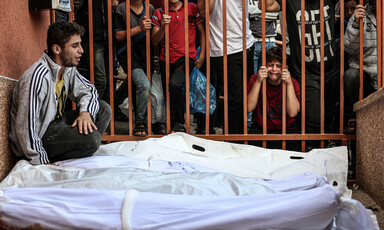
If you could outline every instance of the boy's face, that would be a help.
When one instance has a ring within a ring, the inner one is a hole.
[[[62,63],[56,63],[63,66],[68,67],[73,67],[78,65],[83,52],[83,49],[80,43],[81,43],[81,39],[80,35],[73,35],[70,39],[64,46],[62,50],[59,55],[59,61]]]
[[[346,1],[344,5],[344,7],[345,19],[349,20],[349,18],[353,15],[356,8],[356,2],[353,0],[349,0],[351,1]]]
[[[266,65],[268,73],[268,81],[272,84],[280,84],[281,80],[282,67],[282,63],[277,61],[270,61],[272,62],[268,62]]]

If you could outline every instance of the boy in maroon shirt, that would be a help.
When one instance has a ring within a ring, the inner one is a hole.
[[[179,0],[169,0],[169,15],[166,15],[163,8],[156,9],[152,18],[152,29],[151,40],[154,46],[160,44],[160,65],[164,94],[166,93],[165,62],[165,25],[169,23],[169,38],[170,76],[169,82],[170,102],[171,109],[174,113],[174,118],[172,122],[172,132],[185,132],[184,122],[184,105],[185,95],[184,91],[185,83],[185,53],[184,4]],[[189,55],[190,73],[195,65],[199,70],[205,61],[205,31],[203,23],[203,19],[200,15],[196,5],[193,3],[188,3],[188,21]],[[200,35],[201,52],[199,57],[196,61],[194,60],[197,54],[195,45],[196,31],[196,27],[199,31]]]
[[[249,133],[257,134],[261,134],[263,129],[263,100],[262,83],[266,78],[266,95],[267,129],[267,133],[282,133],[282,82],[285,82],[287,87],[286,94],[287,129],[287,133],[299,133],[299,129],[298,124],[295,118],[300,110],[300,88],[298,82],[290,76],[290,72],[286,69],[282,69],[282,51],[280,47],[273,47],[268,50],[266,54],[266,66],[261,66],[257,74],[252,75],[248,83],[247,89],[248,93],[247,99],[248,103],[248,112],[254,111],[252,115],[252,120],[254,123],[250,128]],[[267,144],[267,148],[281,148],[281,141],[272,141]],[[299,150],[301,146],[295,146],[297,143],[287,142],[287,149],[295,150]],[[261,143],[256,142],[255,145],[261,145]]]

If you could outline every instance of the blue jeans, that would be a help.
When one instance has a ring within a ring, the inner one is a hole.
[[[260,42],[256,41],[254,44],[254,73],[257,73],[258,71],[258,70],[262,64],[262,42]],[[268,50],[270,48],[275,46],[275,42],[266,42],[266,50]]]
[[[132,80],[134,84],[135,92],[136,96],[135,119],[135,123],[138,124],[146,123],[145,115],[146,113],[149,98],[150,90],[150,83],[143,69],[137,68],[132,70]],[[128,97],[128,77],[123,82],[121,86],[116,90],[115,95],[116,105],[120,105],[124,100],[124,99]]]
[[[103,94],[108,94],[107,84],[108,86],[107,78],[108,80],[107,73],[107,69],[108,54],[107,43],[103,41],[104,42],[95,42],[93,43],[94,53],[94,84],[96,88],[99,95],[99,98],[109,98],[109,95],[105,95]],[[89,44],[88,42],[84,42],[84,50],[88,51],[86,53],[85,51],[85,56],[88,66],[90,62],[89,51]]]
[[[95,124],[98,129],[87,135],[83,134],[80,134],[77,127],[72,128],[71,126],[74,121],[79,115],[79,110],[71,110],[64,113],[62,118],[51,122],[48,127],[42,138],[43,145],[48,155],[50,162],[53,162],[62,160],[86,157],[91,156],[96,152],[100,145],[102,136],[106,129],[110,121],[112,112],[110,106],[104,101],[100,100],[99,106],[99,110],[96,116]]]

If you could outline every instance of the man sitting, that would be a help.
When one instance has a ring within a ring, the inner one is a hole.
[[[96,89],[89,81],[79,74],[76,68],[80,61],[83,51],[81,44],[81,37],[84,33],[84,28],[75,23],[60,21],[50,25],[47,35],[47,48],[42,57],[27,70],[19,80],[14,90],[11,114],[11,127],[10,136],[12,152],[18,156],[24,156],[29,159],[31,164],[45,164],[61,160],[91,156],[99,147],[102,135],[106,129],[111,117],[111,109],[105,101],[99,101]],[[64,111],[67,98],[76,103],[77,111]]]

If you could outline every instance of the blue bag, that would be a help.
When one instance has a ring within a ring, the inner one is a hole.
[[[195,66],[190,75],[190,112],[193,113],[206,113],[206,88],[207,82],[205,77],[203,73],[201,73]],[[210,84],[210,94],[209,113],[212,114],[216,108],[216,91],[214,87]]]

